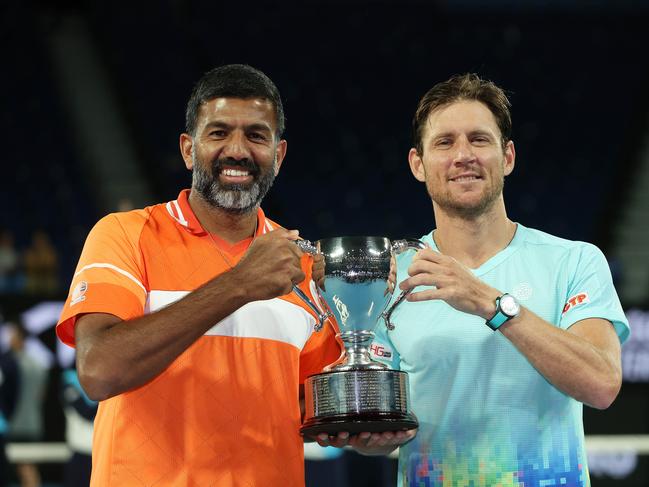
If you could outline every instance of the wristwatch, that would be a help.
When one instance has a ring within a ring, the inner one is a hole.
[[[485,322],[492,330],[496,331],[502,324],[515,317],[520,313],[520,306],[515,297],[506,293],[496,299],[495,303],[496,305],[496,312],[494,316]]]

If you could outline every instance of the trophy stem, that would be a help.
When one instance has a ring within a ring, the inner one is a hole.
[[[367,369],[370,370],[381,370],[388,369],[387,365],[374,361],[370,356],[370,347],[375,334],[372,331],[365,330],[351,331],[336,334],[342,340],[345,347],[345,351],[337,361],[325,368],[325,371],[341,371]]]

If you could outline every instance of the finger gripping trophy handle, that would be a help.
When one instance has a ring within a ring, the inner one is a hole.
[[[404,239],[393,241],[391,245],[393,254],[397,255],[408,250],[419,250],[427,248],[426,244],[420,240],[416,239]],[[412,291],[412,290],[402,291],[398,297],[388,309],[382,313],[387,330],[394,330],[395,326],[390,319],[392,314],[396,308]]]
[[[328,310],[322,312],[310,298],[300,289],[295,285],[293,285],[293,291],[314,313],[317,317],[317,322],[313,329],[317,332],[321,330],[325,321],[333,314]],[[315,256],[318,252],[317,247],[308,240],[296,240],[295,244],[304,252]]]
[[[318,252],[317,248],[312,242],[308,240],[301,239],[299,240],[295,240],[295,244],[304,252],[312,255],[316,255]]]

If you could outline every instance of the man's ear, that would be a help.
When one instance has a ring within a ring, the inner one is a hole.
[[[180,151],[186,166],[188,170],[193,170],[193,164],[192,151],[194,142],[192,137],[186,133],[181,133],[179,141]]]
[[[515,149],[513,141],[510,140],[505,147],[504,170],[504,175],[507,176],[512,173],[515,166]]]
[[[282,164],[282,163],[286,155],[287,149],[287,141],[283,139],[279,141],[275,150],[275,163],[274,167],[276,177]]]
[[[411,171],[416,179],[421,182],[426,182],[426,176],[423,161],[416,148],[411,148],[408,155],[408,159]]]

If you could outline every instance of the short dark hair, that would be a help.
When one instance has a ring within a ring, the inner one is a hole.
[[[274,105],[277,125],[276,136],[281,137],[285,128],[285,118],[281,98],[278,90],[274,83],[262,72],[248,65],[242,64],[231,64],[215,68],[204,74],[196,84],[193,89],[187,105],[185,126],[186,132],[193,136],[195,132],[200,108],[203,104],[215,98],[228,97],[243,99],[261,98],[269,101]]]
[[[481,102],[487,106],[494,116],[501,133],[502,145],[504,149],[511,136],[512,124],[510,111],[511,103],[503,90],[491,81],[482,79],[476,73],[468,73],[460,75],[456,75],[445,81],[434,85],[422,98],[419,103],[412,122],[413,130],[413,144],[419,154],[423,155],[423,143],[422,138],[425,125],[431,113],[435,110],[462,100],[473,100]]]

